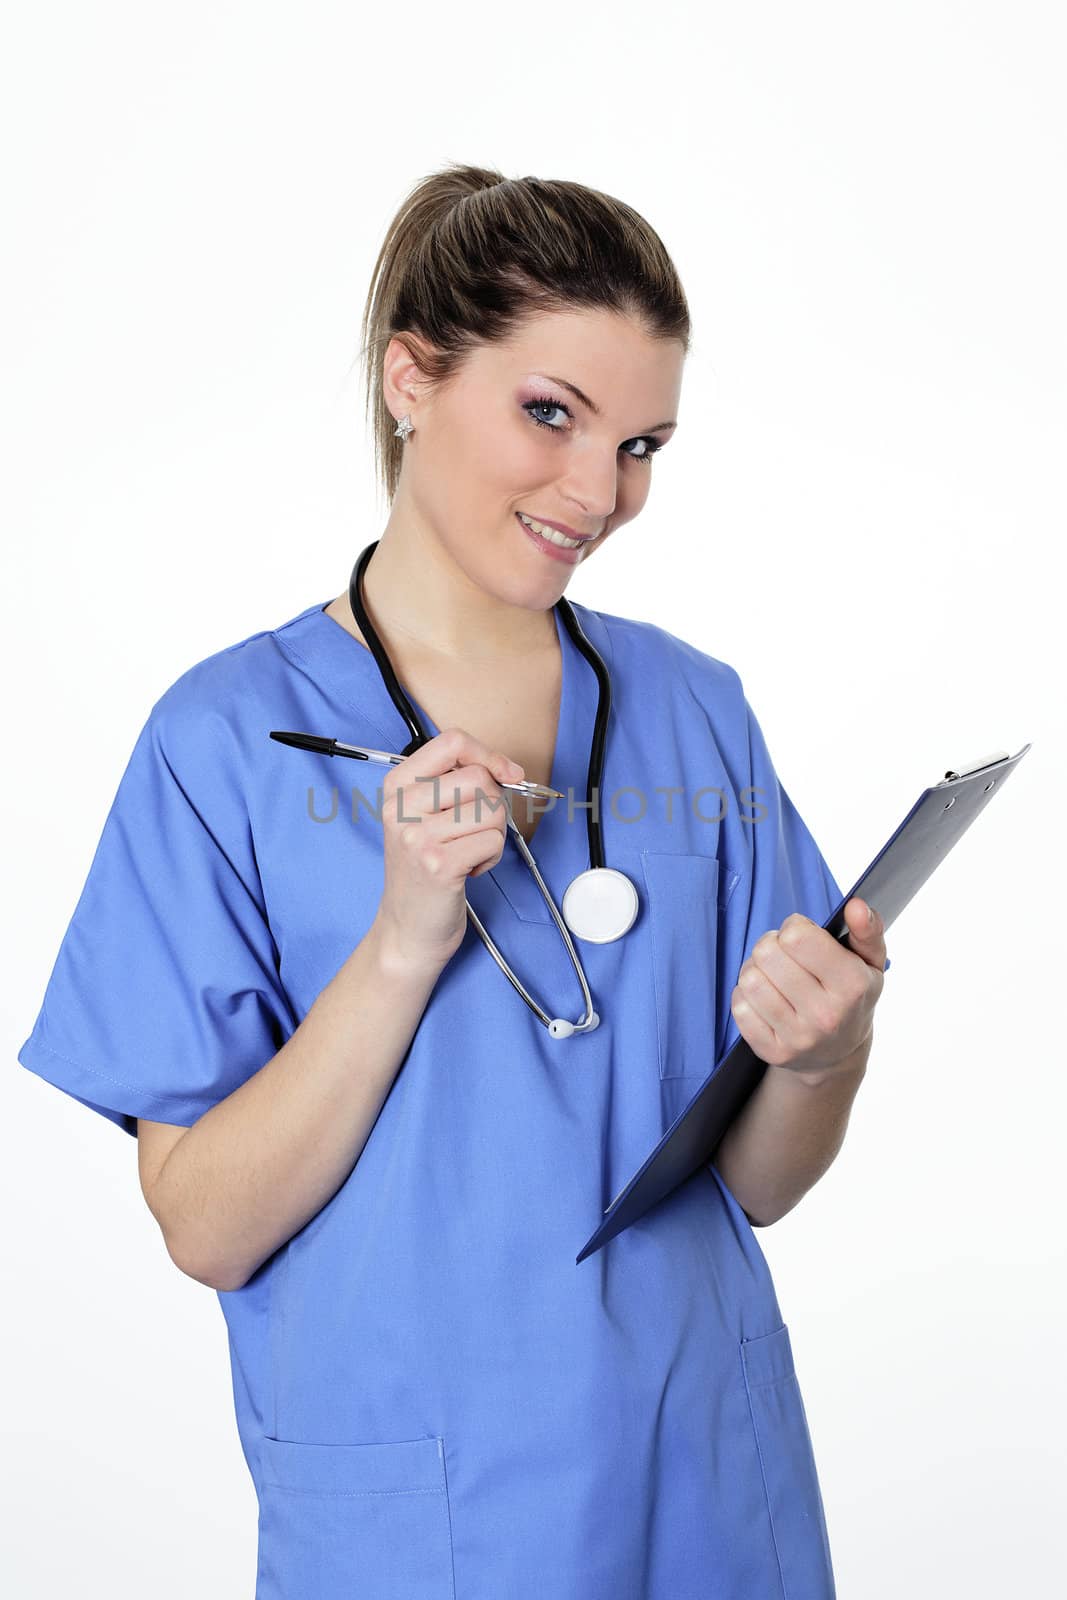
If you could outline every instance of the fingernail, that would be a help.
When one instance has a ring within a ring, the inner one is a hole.
[[[874,909],[868,902],[868,921],[869,925],[873,926],[875,919],[875,914]]]

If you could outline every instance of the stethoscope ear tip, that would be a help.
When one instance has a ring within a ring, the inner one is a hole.
[[[595,1011],[591,1011],[589,1021],[579,1027],[564,1019],[558,1018],[551,1021],[548,1026],[548,1032],[552,1038],[566,1038],[571,1036],[576,1032],[586,1032],[591,1031],[599,1025],[599,1016]]]

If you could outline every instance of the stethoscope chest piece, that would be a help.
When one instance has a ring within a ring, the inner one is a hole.
[[[636,917],[639,903],[636,890],[630,879],[620,871],[606,867],[592,867],[581,873],[573,880],[565,892],[561,908],[563,917],[573,934],[584,941],[601,944],[615,941],[628,932]]]

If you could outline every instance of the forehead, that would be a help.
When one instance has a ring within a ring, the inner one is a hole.
[[[542,312],[523,321],[503,339],[474,349],[471,364],[486,375],[514,377],[555,374],[579,385],[588,394],[607,406],[618,389],[653,386],[668,404],[677,397],[685,358],[681,344],[675,339],[655,338],[632,318],[599,308]]]

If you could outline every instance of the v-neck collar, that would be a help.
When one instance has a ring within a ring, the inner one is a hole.
[[[559,715],[549,784],[565,797],[547,804],[529,847],[557,907],[570,880],[589,866],[585,801],[588,767],[597,707],[598,685],[593,668],[574,644],[556,606],[552,608],[561,654],[561,685]],[[370,650],[325,611],[332,598],[308,608],[274,633],[283,650],[329,689],[332,695],[358,712],[362,726],[375,728],[381,748],[401,750],[412,736],[391,698]],[[477,914],[492,917],[494,904],[503,899],[521,921],[551,923],[552,915],[510,829],[500,861],[487,873],[467,881],[467,897]],[[595,614],[574,606],[585,634],[597,633],[592,642],[605,654],[606,630],[590,625],[600,622]],[[401,684],[431,738],[441,731],[419,701]],[[338,728],[308,730],[343,739],[351,737],[350,730]]]

